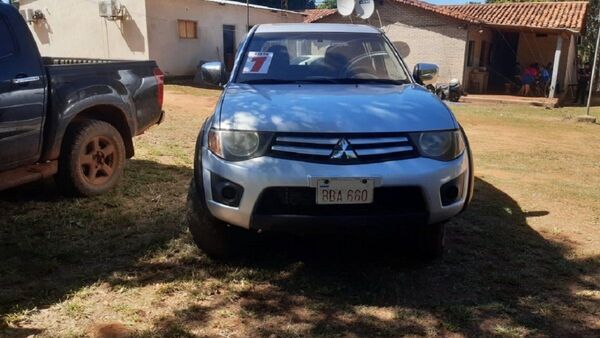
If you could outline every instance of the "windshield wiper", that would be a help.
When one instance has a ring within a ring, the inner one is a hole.
[[[252,84],[309,84],[332,83],[339,83],[334,79],[329,79],[325,78],[323,79],[298,79],[294,80],[274,79],[257,79],[242,81],[239,83]]]
[[[251,80],[242,81],[239,83],[250,84],[292,84],[297,82],[292,80],[276,79],[255,79]]]
[[[343,78],[321,78],[317,79],[299,79],[295,80],[275,79],[255,79],[243,81],[239,83],[250,84],[392,84],[397,85],[406,84],[410,82],[407,80],[377,79],[344,78]]]
[[[341,78],[339,79],[333,79],[331,80],[337,82],[335,83],[346,84],[389,84],[398,85],[410,83],[409,82],[408,80],[403,80],[381,79],[373,79],[351,78]]]
[[[304,84],[335,84],[340,83],[336,80],[338,79],[326,78],[320,78],[316,79],[306,79],[296,80],[295,83]]]

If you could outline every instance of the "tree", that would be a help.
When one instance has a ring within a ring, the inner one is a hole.
[[[582,36],[581,43],[578,50],[578,55],[583,62],[593,62],[593,58],[596,40],[599,26],[598,13],[600,2],[600,0],[590,0],[590,6],[587,13],[585,31]]]
[[[320,9],[333,9],[337,8],[337,4],[336,0],[325,0],[319,4],[318,7]]]

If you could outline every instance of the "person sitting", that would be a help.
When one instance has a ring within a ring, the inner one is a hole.
[[[522,77],[523,86],[522,87],[521,91],[521,95],[526,96],[528,96],[531,89],[531,86],[535,84],[536,79],[538,75],[538,71],[534,64],[531,64],[530,66],[526,68]]]

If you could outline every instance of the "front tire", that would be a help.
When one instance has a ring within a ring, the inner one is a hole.
[[[436,223],[438,224],[429,225],[419,231],[418,237],[419,235],[420,252],[423,258],[430,260],[434,260],[442,257],[444,252],[445,246],[445,223]]]
[[[126,159],[124,143],[120,132],[107,122],[96,120],[88,120],[77,124],[70,129],[65,138],[62,149],[59,163],[58,182],[62,190],[68,195],[83,196],[89,197],[102,194],[110,190],[119,182],[122,177]]]
[[[214,217],[207,208],[202,188],[198,189],[195,181],[193,178],[188,191],[187,208],[187,217],[188,225],[194,241],[199,248],[210,257],[215,258],[226,258],[234,256],[240,249],[242,243],[241,238],[241,231]]]

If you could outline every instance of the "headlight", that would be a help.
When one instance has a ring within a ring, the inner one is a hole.
[[[450,131],[427,132],[410,134],[419,151],[422,156],[444,161],[454,160],[462,154],[465,148],[465,144],[460,130],[456,130]]]
[[[210,129],[208,137],[208,148],[216,155],[226,160],[233,161],[240,161],[245,160],[263,155],[270,141],[270,134],[250,131],[229,131]]]

